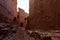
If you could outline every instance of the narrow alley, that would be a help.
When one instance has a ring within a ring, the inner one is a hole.
[[[60,40],[60,0],[0,0],[0,40]]]

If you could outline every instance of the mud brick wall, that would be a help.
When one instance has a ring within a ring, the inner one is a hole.
[[[7,17],[9,20],[13,20],[14,17],[16,17],[17,14],[17,11],[16,8],[17,8],[17,4],[16,4],[17,3],[17,0],[13,1],[12,0],[0,0],[0,14],[3,15],[4,17]],[[16,3],[15,3],[16,2]],[[14,3],[15,3],[15,4]]]
[[[52,29],[56,30],[54,29],[60,29],[60,4],[59,6],[60,2],[59,0],[33,0],[32,4],[31,1],[31,0],[30,1],[30,9],[29,22],[29,27],[28,28],[33,30],[37,30],[35,29],[40,30],[52,30],[50,29],[54,30]]]

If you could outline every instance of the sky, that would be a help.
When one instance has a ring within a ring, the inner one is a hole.
[[[17,0],[17,7],[19,7],[25,10],[25,12],[29,13],[29,0]]]

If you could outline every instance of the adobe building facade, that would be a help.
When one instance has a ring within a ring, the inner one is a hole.
[[[30,15],[27,13],[23,10],[24,9],[18,8],[19,12],[18,10],[19,20],[18,18],[19,26],[22,27],[26,27],[27,21],[27,17]],[[17,15],[17,17],[18,17],[18,16]]]
[[[17,0],[12,1],[14,0],[0,0],[0,16],[1,20],[0,18],[1,22],[3,20],[8,21],[8,20],[12,21],[15,16],[16,18],[17,13],[17,9],[16,11],[17,7]],[[15,4],[14,5],[14,3],[15,3]]]
[[[29,14],[30,12],[29,17],[29,27],[28,28],[32,30],[56,30],[60,29],[60,4],[59,6],[60,2],[59,0],[30,0],[30,10]]]

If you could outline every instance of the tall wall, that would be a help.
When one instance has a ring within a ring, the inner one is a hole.
[[[60,1],[58,0],[30,0],[30,9],[29,22],[29,29],[34,30],[52,30],[50,29],[54,30],[52,29],[56,30],[54,29],[60,29],[60,20],[59,22],[60,18],[60,15],[59,17],[60,13],[60,5],[59,7]]]
[[[15,15],[16,17],[17,13],[17,0],[11,0],[12,2],[12,8],[13,6],[15,13],[16,11]]]
[[[12,19],[16,16],[17,12],[15,9],[18,7],[12,5],[14,5],[12,2],[12,0],[0,0],[0,15],[4,15],[2,17],[0,18],[4,19],[4,18],[2,18],[4,16],[5,17],[7,17],[5,19],[8,18],[6,19],[12,20],[14,20]],[[16,2],[17,4],[17,1]]]

